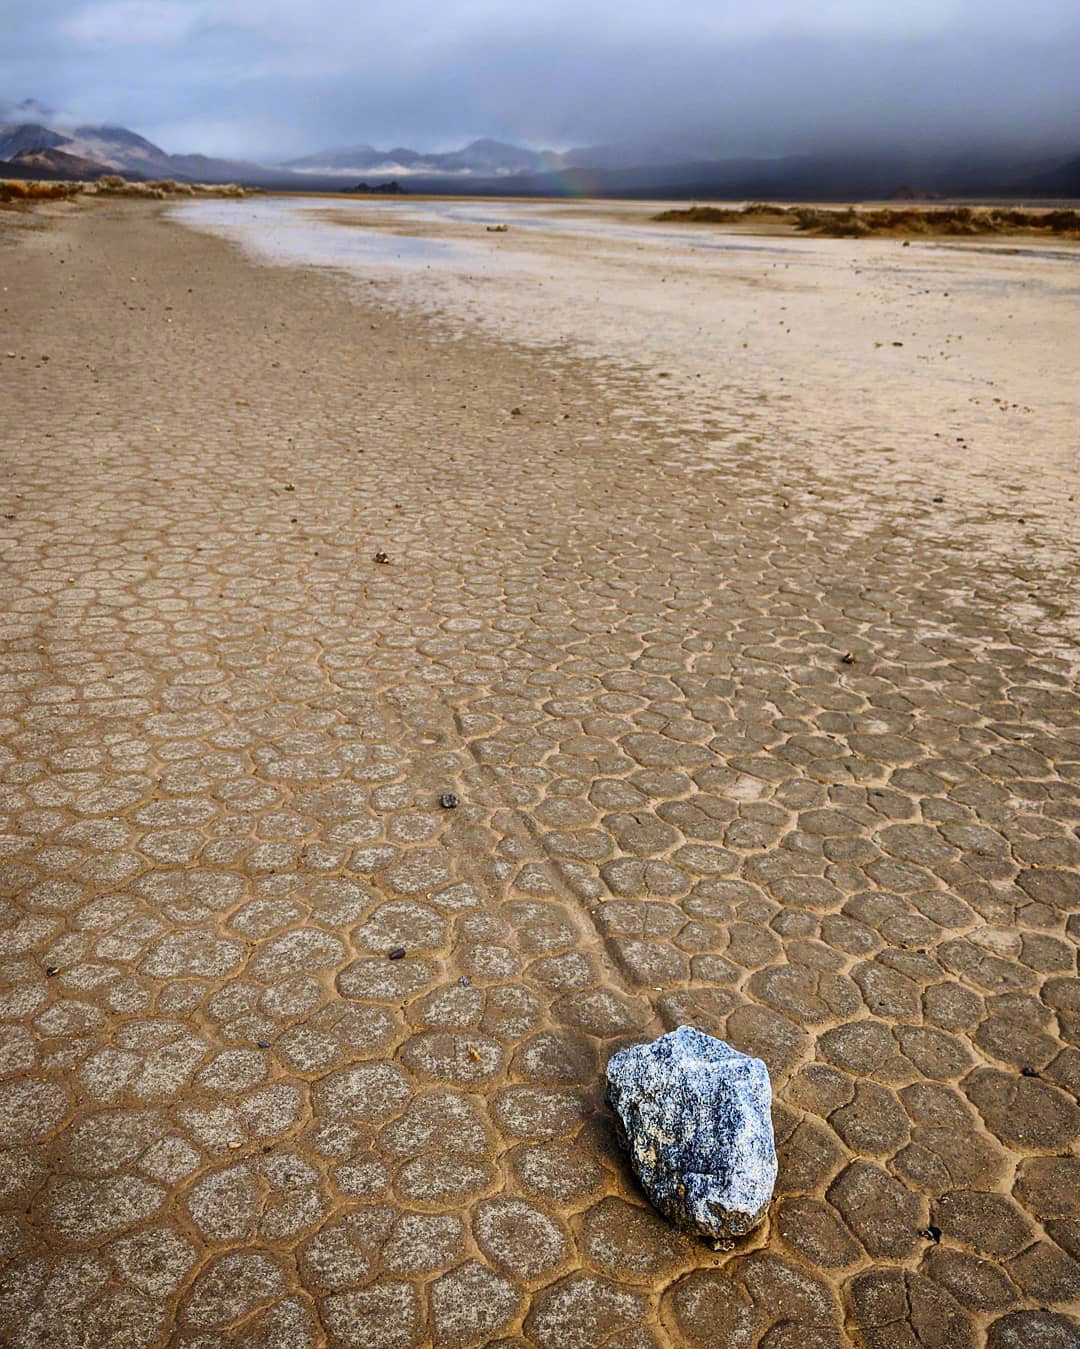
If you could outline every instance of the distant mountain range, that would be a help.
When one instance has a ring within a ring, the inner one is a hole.
[[[479,139],[459,150],[444,153],[420,152],[400,146],[383,152],[367,144],[328,150],[283,162],[280,167],[294,171],[350,175],[360,173],[394,173],[399,175],[421,173],[429,175],[507,176],[558,170],[565,165],[567,157],[551,151],[535,151],[489,139]]]
[[[124,127],[84,125],[66,131],[37,120],[0,125],[0,177],[92,178],[115,172],[134,179],[172,179],[215,183],[234,182],[284,190],[341,190],[365,175],[403,179],[408,191],[449,194],[547,196],[594,196],[691,199],[853,200],[890,198],[902,185],[915,185],[918,194],[958,197],[1080,198],[1080,154],[1020,156],[980,148],[965,154],[928,154],[898,150],[759,158],[709,158],[669,144],[627,144],[588,147],[562,152],[533,150],[489,139],[477,140],[457,151],[430,153],[399,146],[384,152],[366,144],[324,151],[272,165],[171,153]]]
[[[64,161],[60,156],[73,157],[82,162],[83,168],[76,174],[55,176],[97,177],[109,173],[118,173],[133,179],[169,179],[209,182],[270,182],[276,178],[293,179],[295,175],[278,173],[259,164],[218,159],[196,154],[171,154],[136,133],[122,127],[83,125],[68,131],[61,131],[41,123],[0,124],[0,161],[17,166],[33,155],[41,168],[62,167]],[[0,163],[0,177],[5,167]]]
[[[106,166],[60,149],[51,147],[27,147],[14,152],[9,160],[0,161],[0,176],[71,181],[95,181],[113,171]],[[129,174],[130,179],[141,179],[143,175]]]
[[[652,142],[589,146],[562,151],[534,150],[490,139],[480,139],[451,152],[421,152],[403,147],[382,151],[368,144],[326,150],[283,162],[278,167],[296,172],[350,175],[367,173],[481,178],[516,177],[581,170],[616,172],[643,168],[656,169],[695,162],[702,157],[687,148]],[[725,161],[733,165],[761,163],[754,160]]]

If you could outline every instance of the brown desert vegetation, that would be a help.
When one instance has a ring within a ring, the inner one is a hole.
[[[964,205],[927,207],[911,206],[874,208],[801,206],[755,202],[739,207],[696,206],[666,210],[654,218],[662,222],[789,226],[796,231],[820,237],[916,236],[921,235],[963,236],[1028,233],[1080,239],[1080,210],[1069,208],[1044,208]]]
[[[8,179],[0,181],[0,202],[11,203],[69,199],[77,194],[84,184],[72,182]]]
[[[244,197],[258,190],[244,187],[234,183],[224,184],[181,183],[171,179],[142,182],[132,182],[120,175],[106,175],[95,181],[68,181],[21,179],[0,179],[0,205],[31,205],[36,202],[66,200],[82,196],[130,197],[163,200],[175,196]]]

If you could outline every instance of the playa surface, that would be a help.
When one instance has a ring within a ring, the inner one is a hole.
[[[1075,575],[1077,251],[831,240],[762,240],[662,230],[631,210],[491,207],[424,209],[265,201],[181,211],[135,201],[0,219],[0,382],[4,397],[0,619],[0,1342],[14,1346],[401,1349],[436,1346],[1069,1349],[1078,1337],[1078,945],[1080,746]],[[603,1062],[616,1048],[688,1022],[764,1057],[773,1077],[780,1180],[768,1222],[735,1252],[715,1253],[659,1221],[632,1182],[602,1099]]]

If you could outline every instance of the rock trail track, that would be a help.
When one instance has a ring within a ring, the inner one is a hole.
[[[59,213],[0,233],[0,375],[5,413],[0,496],[0,1342],[15,1349],[535,1347],[539,1349],[1073,1349],[1080,1341],[1079,1106],[1080,708],[1074,651],[1060,628],[1022,627],[1007,616],[1038,559],[988,557],[922,520],[916,540],[892,519],[853,519],[861,484],[800,465],[798,448],[729,435],[727,451],[656,403],[641,373],[437,330],[349,295],[331,274],[259,266],[139,202]],[[658,1221],[631,1180],[602,1101],[602,1065],[616,1048],[688,1021],[766,1059],[774,1081],[780,1178],[768,1223],[736,1252],[717,1255]],[[778,474],[798,474],[814,509],[779,502]]]

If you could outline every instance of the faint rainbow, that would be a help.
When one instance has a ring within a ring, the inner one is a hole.
[[[559,196],[578,198],[589,198],[598,195],[601,187],[600,181],[592,171],[586,168],[573,167],[555,170],[551,175],[560,185]]]

